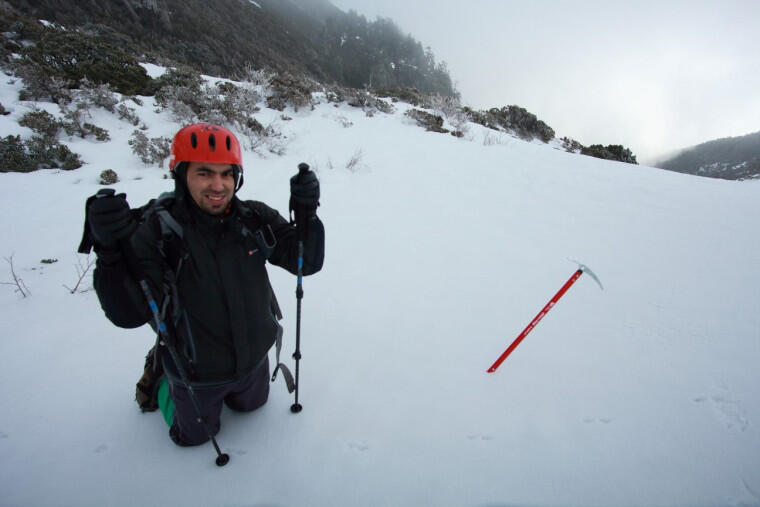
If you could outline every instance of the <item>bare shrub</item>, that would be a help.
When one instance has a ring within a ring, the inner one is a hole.
[[[20,277],[16,274],[15,269],[13,263],[13,253],[11,256],[5,258],[6,262],[9,264],[12,278],[13,278],[13,282],[0,282],[0,284],[7,285],[15,286],[14,292],[20,293],[24,299],[25,298],[31,295],[31,292]]]
[[[499,144],[503,144],[503,132],[497,131],[490,129],[488,129],[483,132],[483,146],[490,146]]]
[[[356,173],[362,166],[363,152],[361,149],[357,149],[354,153],[350,158],[346,164],[346,168],[353,173]]]
[[[82,293],[92,290],[92,286],[82,290],[78,290],[81,284],[92,267],[96,263],[96,258],[92,257],[92,259],[89,253],[86,258],[86,263],[83,263],[81,257],[77,257],[77,264],[75,267],[77,274],[77,281],[73,288],[66,285],[63,285],[71,294]]]

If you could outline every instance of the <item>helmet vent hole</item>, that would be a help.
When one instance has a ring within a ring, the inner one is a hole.
[[[209,147],[212,152],[215,151],[216,145],[216,140],[214,134],[210,134],[209,137]]]
[[[192,132],[190,142],[191,140],[191,145],[193,148],[197,148],[197,143],[198,145],[197,138],[197,137],[195,133],[193,133]]]
[[[226,136],[226,147],[229,152],[231,149],[231,140],[230,136]]]

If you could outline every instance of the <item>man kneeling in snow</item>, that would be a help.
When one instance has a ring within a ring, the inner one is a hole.
[[[165,322],[171,344],[164,339],[147,356],[145,374],[138,384],[138,402],[144,410],[160,409],[170,427],[171,440],[182,446],[202,444],[219,431],[222,403],[236,411],[251,411],[266,403],[269,387],[268,349],[281,342],[280,310],[268,278],[265,260],[297,274],[299,240],[303,242],[303,275],[309,275],[321,270],[324,253],[324,226],[316,215],[319,198],[319,182],[306,165],[291,180],[291,206],[296,223],[288,223],[277,211],[258,201],[240,201],[235,194],[244,182],[240,143],[230,131],[217,125],[197,124],[183,128],[174,136],[169,167],[176,184],[173,194],[165,195],[138,210],[130,210],[125,195],[102,192],[87,201],[87,222],[98,258],[93,282],[106,316],[118,327],[134,328],[149,322]],[[160,319],[155,319],[139,281],[144,279],[156,301]],[[293,380],[279,359],[276,371],[283,368],[287,380]]]

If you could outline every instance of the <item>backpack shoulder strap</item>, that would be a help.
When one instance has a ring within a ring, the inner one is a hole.
[[[265,223],[261,214],[254,206],[255,203],[250,201],[239,201],[239,212],[241,224],[241,233],[244,238],[252,237],[256,245],[256,249],[265,259],[269,259],[277,246],[277,239],[270,225]]]

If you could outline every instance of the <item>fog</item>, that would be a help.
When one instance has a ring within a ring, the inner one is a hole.
[[[554,128],[559,137],[569,136],[585,144],[622,144],[630,147],[642,163],[651,163],[665,153],[713,139],[741,135],[760,130],[760,1],[594,1],[432,0],[330,0],[342,10],[352,9],[372,20],[379,16],[392,18],[400,28],[433,50],[438,61],[446,61],[464,103],[480,109],[515,104],[526,108]]]

